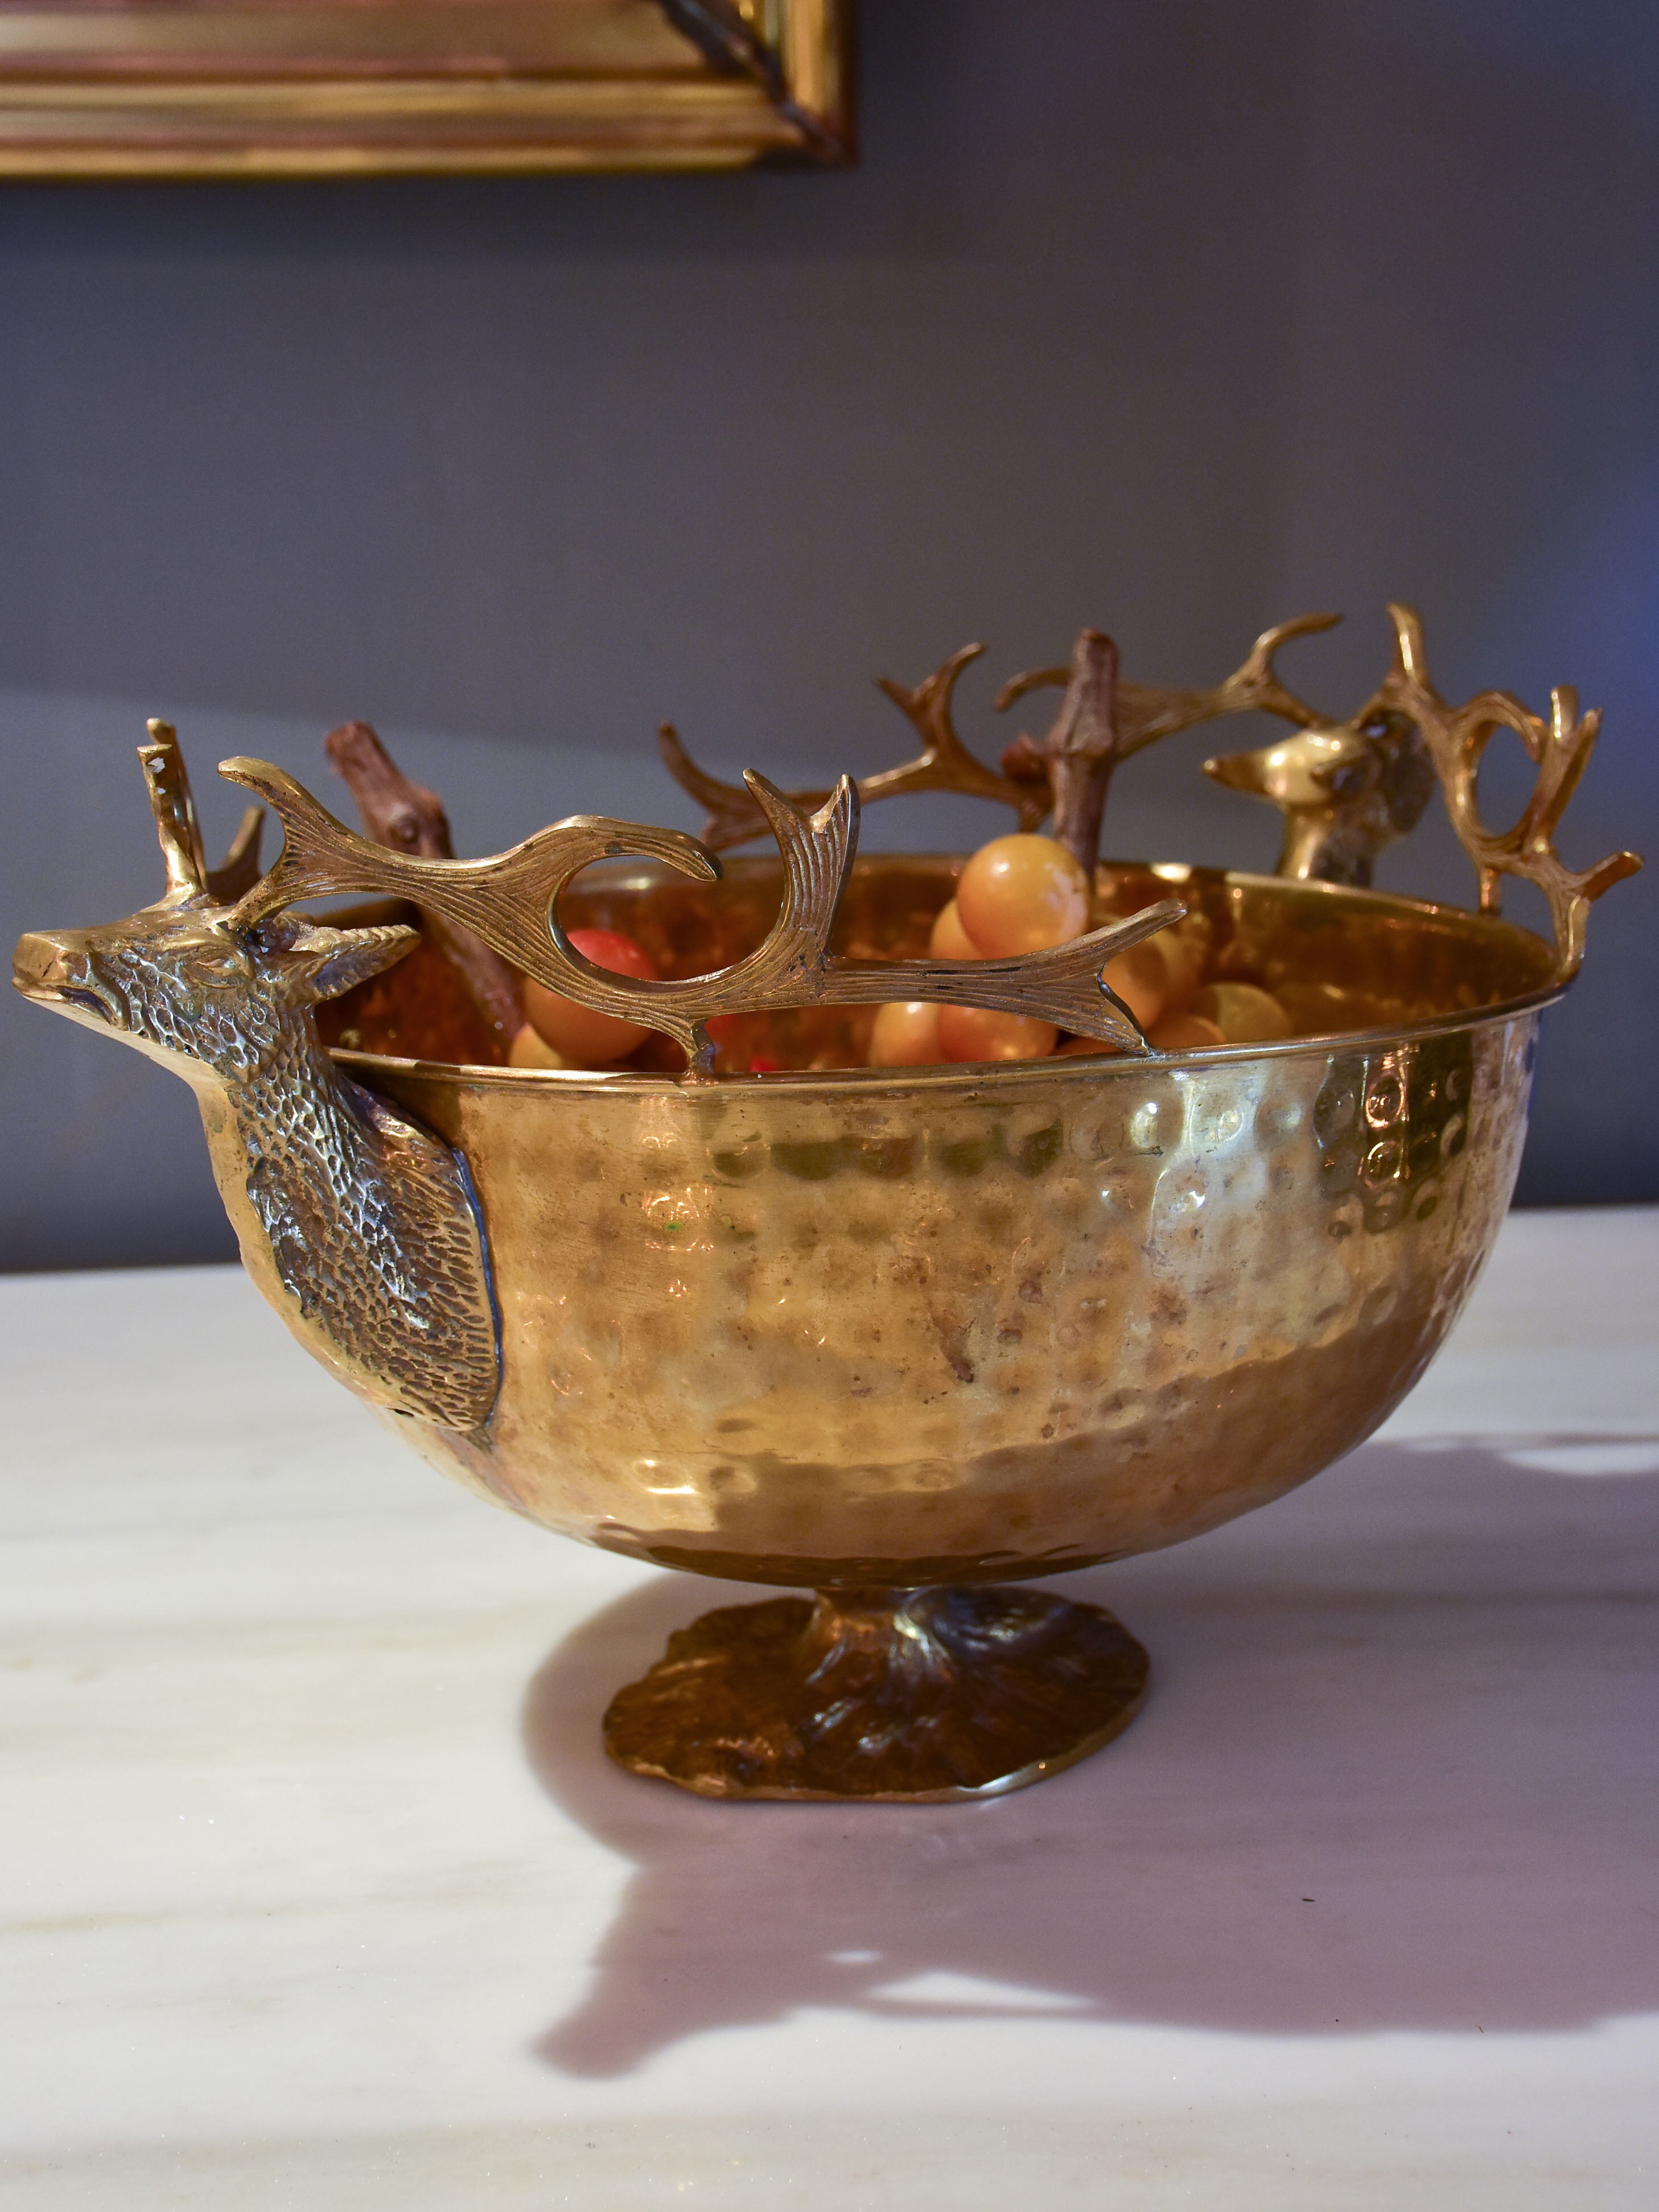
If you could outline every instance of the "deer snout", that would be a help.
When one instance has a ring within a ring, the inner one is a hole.
[[[18,942],[14,957],[13,986],[26,996],[107,1020],[111,1012],[107,996],[99,987],[88,951],[70,933],[26,933]]]
[[[1261,749],[1205,762],[1205,772],[1228,787],[1269,799],[1282,807],[1310,808],[1352,795],[1361,781],[1376,772],[1370,748],[1351,730],[1312,728]]]
[[[1265,787],[1261,753],[1245,752],[1207,759],[1202,763],[1204,774],[1229,788],[1254,795],[1264,795]]]
[[[63,939],[46,933],[27,933],[19,939],[14,956],[14,985],[21,991],[29,994],[54,990],[70,979],[71,949]]]

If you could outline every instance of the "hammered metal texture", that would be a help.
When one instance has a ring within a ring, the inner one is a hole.
[[[997,1580],[1068,1568],[1179,1540],[1279,1495],[1360,1442],[1411,1387],[1455,1318],[1504,1215],[1519,1156],[1545,945],[1504,922],[1333,888],[1168,872],[1212,922],[1218,967],[1299,975],[1311,1006],[1407,1006],[1417,1027],[1150,1062],[1119,1056],[942,1071],[845,1071],[688,1085],[660,1079],[355,1064],[471,1162],[487,1224],[503,1328],[503,1389],[488,1428],[471,1440],[412,1431],[410,1439],[448,1472],[544,1525],[632,1556],[721,1576],[825,1589]],[[894,862],[865,878],[871,905],[937,907],[947,864]],[[638,872],[593,899],[619,921],[653,889]],[[1477,988],[1535,1001],[1462,1012],[1459,996]],[[1121,870],[1115,887],[1130,898],[1168,877]]]

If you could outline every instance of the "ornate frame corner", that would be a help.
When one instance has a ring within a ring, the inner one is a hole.
[[[733,169],[765,162],[836,167],[854,161],[851,0],[283,0],[254,8],[240,0],[101,8],[0,0],[0,177],[48,179],[305,179],[421,174]]]

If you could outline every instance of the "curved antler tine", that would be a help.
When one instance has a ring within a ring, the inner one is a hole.
[[[658,735],[659,757],[676,783],[704,809],[707,818],[701,842],[717,851],[745,842],[764,833],[768,818],[753,798],[740,787],[725,783],[702,769],[690,756],[672,722],[660,724]]]
[[[852,779],[844,775],[823,805],[810,817],[765,777],[752,770],[744,772],[744,783],[764,815],[778,843],[785,870],[784,900],[773,937],[780,943],[787,933],[793,936],[814,967],[822,963],[836,909],[856,848],[861,810],[858,791]]]
[[[137,749],[167,871],[166,900],[176,903],[205,894],[210,884],[199,827],[186,769],[173,726],[153,718],[146,723],[151,742]]]
[[[1069,682],[1073,672],[1070,665],[1055,665],[1022,672],[1006,680],[993,700],[994,709],[1004,713],[1032,691],[1043,688],[1065,687]]]
[[[237,756],[219,764],[220,775],[263,798],[282,825],[284,843],[276,860],[245,896],[237,908],[237,925],[245,927],[280,908],[307,897],[354,891],[383,890],[388,850],[359,836],[331,813],[295,779],[273,763]]]
[[[1260,634],[1244,665],[1247,670],[1259,665],[1270,672],[1274,654],[1283,645],[1300,636],[1320,634],[1339,626],[1344,618],[1340,612],[1316,611],[1287,619]]]
[[[950,720],[954,690],[963,671],[987,650],[981,642],[970,642],[957,650],[920,684],[910,688],[883,676],[875,678],[878,687],[908,716],[925,738],[936,741],[942,736],[951,744],[960,744]]]
[[[1409,683],[1427,691],[1433,690],[1424,648],[1422,617],[1409,604],[1389,602],[1386,608],[1395,634],[1395,665],[1399,674]]]
[[[1234,690],[1260,708],[1309,728],[1323,719],[1284,685],[1277,672],[1274,657],[1282,646],[1300,636],[1322,633],[1341,623],[1340,614],[1320,612],[1293,617],[1261,633],[1234,678],[1224,690]]]

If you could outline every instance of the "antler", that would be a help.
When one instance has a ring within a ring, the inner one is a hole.
[[[408,779],[392,759],[373,726],[358,720],[335,728],[324,741],[334,769],[350,788],[368,834],[380,845],[423,858],[453,860],[453,844],[447,813],[437,794]],[[515,970],[474,933],[455,926],[434,911],[422,916],[434,945],[456,969],[478,1013],[505,1046],[510,1044],[524,1020],[520,991]]]
[[[657,859],[686,874],[708,879],[720,876],[719,861],[694,840],[681,834],[592,816],[575,816],[552,825],[505,853],[472,862],[404,854],[362,837],[338,821],[293,778],[271,763],[239,757],[221,763],[222,775],[263,795],[283,823],[285,842],[276,861],[234,910],[234,926],[246,927],[301,899],[355,892],[401,896],[475,935],[520,969],[558,990],[567,988],[563,975],[550,960],[547,919],[564,884],[593,860],[629,854]]]
[[[1632,851],[1619,850],[1584,871],[1569,871],[1553,849],[1555,831],[1593,750],[1600,724],[1599,709],[1579,714],[1577,690],[1563,685],[1553,690],[1548,723],[1508,692],[1486,691],[1455,709],[1441,699],[1428,677],[1419,616],[1407,605],[1390,603],[1389,611],[1395,633],[1395,658],[1372,703],[1372,708],[1398,708],[1416,722],[1432,756],[1455,832],[1477,870],[1481,911],[1499,911],[1501,875],[1509,873],[1537,884],[1550,906],[1559,980],[1568,980],[1582,964],[1589,906],[1616,882],[1637,872],[1644,863]],[[1499,727],[1513,731],[1540,771],[1534,790],[1513,827],[1503,833],[1489,832],[1479,817],[1477,774],[1485,746]]]
[[[709,1073],[713,1056],[703,1024],[716,1014],[814,1005],[876,1004],[909,1000],[982,1007],[1045,1018],[1062,1027],[1135,1052],[1148,1048],[1129,1011],[1105,988],[1101,971],[1111,958],[1182,915],[1182,904],[1169,900],[1059,947],[1016,958],[981,961],[874,961],[846,958],[827,949],[835,915],[855,851],[861,807],[857,785],[847,776],[812,815],[763,777],[747,771],[745,789],[773,832],[785,862],[784,898],[779,918],[764,943],[743,961],[716,975],[673,982],[633,983],[580,960],[554,918],[550,925],[556,948],[579,970],[582,990],[566,979],[555,986],[586,1005],[665,1030],[685,1047],[695,1073]]]
[[[751,770],[744,781],[766,814],[785,858],[785,908],[766,945],[718,978],[699,979],[702,986],[716,981],[732,994],[719,1007],[704,1004],[704,1013],[812,1004],[873,1004],[915,1000],[1036,1016],[1071,1030],[1139,1053],[1148,1049],[1138,1023],[1105,985],[1101,972],[1110,959],[1183,915],[1182,904],[1168,900],[1066,944],[1033,954],[998,960],[870,961],[845,958],[826,949],[836,908],[855,848],[860,811],[857,786],[844,777],[823,810],[808,818],[787,796]],[[653,992],[696,987],[658,985]],[[767,958],[775,939],[781,951]]]
[[[989,769],[968,750],[953,725],[954,689],[963,669],[983,653],[983,646],[970,643],[914,688],[882,678],[878,685],[898,707],[922,738],[922,751],[915,760],[860,780],[859,796],[865,801],[925,791],[945,791],[994,800],[1012,809],[1023,830],[1035,830],[1054,805],[1052,756],[1077,750],[1074,741],[1062,733],[1081,709],[1081,693],[1067,702],[1045,747],[1024,736],[1004,753],[1000,770]],[[1106,755],[1114,764],[1143,746],[1202,720],[1258,708],[1306,727],[1322,719],[1280,683],[1273,663],[1277,649],[1292,638],[1328,629],[1341,617],[1312,613],[1263,632],[1243,665],[1222,684],[1206,690],[1177,690],[1115,681],[1109,716],[1115,733]],[[659,752],[668,772],[706,811],[703,842],[717,851],[749,841],[767,827],[765,815],[744,789],[722,782],[697,766],[671,723],[659,729]],[[1005,685],[994,702],[1000,711],[1044,685],[1075,686],[1081,663],[1024,672]],[[1076,823],[1054,829],[1090,867],[1098,849],[1099,811],[1091,800]],[[788,793],[793,804],[811,808],[823,804],[829,793],[813,789]],[[1092,811],[1095,837],[1090,845],[1085,817]],[[1102,634],[1085,630],[1077,651],[1085,653],[1084,641]]]
[[[174,726],[152,718],[146,723],[151,743],[137,749],[164,860],[167,884],[164,902],[178,905],[204,894],[208,887],[208,875],[200,830],[189,779]]]
[[[263,808],[246,809],[225,860],[217,869],[208,869],[189,777],[174,726],[154,717],[146,722],[151,742],[137,750],[157,827],[167,877],[164,903],[179,904],[204,895],[218,904],[233,905],[257,880],[264,817]]]
[[[1291,639],[1327,630],[1340,622],[1340,615],[1316,612],[1290,620],[1261,634],[1243,665],[1218,685],[1197,690],[1152,687],[1127,681],[1119,682],[1115,693],[1116,757],[1120,760],[1151,744],[1198,723],[1248,711],[1265,711],[1305,728],[1324,720],[1280,682],[1274,665],[1277,651]],[[1055,665],[1018,673],[1002,687],[994,703],[1002,712],[1036,689],[1071,684],[1073,667]]]
[[[700,842],[714,851],[723,851],[763,835],[768,827],[765,813],[745,787],[727,785],[700,768],[687,751],[673,723],[660,724],[658,738],[659,756],[671,776],[705,810],[707,818]],[[817,806],[828,799],[828,792],[793,793],[797,804]]]
[[[354,891],[397,893],[472,933],[538,981],[590,1008],[650,1025],[679,1042],[697,1075],[712,1072],[713,1049],[704,1024],[715,1014],[825,1004],[874,1004],[908,998],[1031,1014],[1134,1052],[1148,1048],[1131,1014],[1106,988],[1100,972],[1110,958],[1182,915],[1181,902],[1168,900],[1068,944],[1013,960],[884,962],[846,959],[828,951],[830,933],[856,845],[860,806],[855,785],[847,777],[811,817],[763,777],[748,773],[745,788],[775,836],[785,866],[781,913],[763,944],[734,966],[706,976],[653,981],[623,978],[585,959],[570,943],[556,915],[564,884],[596,858],[629,852],[660,859],[691,876],[718,877],[719,860],[690,837],[600,817],[576,817],[554,825],[507,853],[472,863],[400,854],[352,833],[283,771],[268,763],[238,758],[222,764],[222,775],[264,795],[283,824],[285,843],[277,861],[234,913],[241,927],[302,898]]]
[[[911,688],[882,677],[877,685],[902,712],[922,738],[922,750],[915,759],[859,780],[856,787],[861,802],[927,791],[951,792],[991,799],[1014,809],[1024,830],[1035,830],[1050,809],[1047,789],[987,767],[968,750],[953,725],[953,694],[960,673],[986,649],[978,643],[966,645],[919,684]],[[672,723],[662,725],[659,737],[659,756],[671,775],[707,811],[703,843],[720,851],[762,835],[769,819],[749,790],[721,782],[696,765]],[[805,808],[820,807],[831,794],[823,790],[790,792],[790,804]]]
[[[923,750],[915,761],[873,775],[860,784],[861,796],[876,799],[926,791],[951,792],[993,799],[1016,810],[1023,830],[1035,830],[1048,810],[1045,795],[1007,775],[987,768],[967,750],[956,730],[953,719],[954,690],[963,670],[985,652],[982,644],[966,645],[916,687],[905,687],[886,678],[878,679],[878,688],[899,708],[922,737]]]

